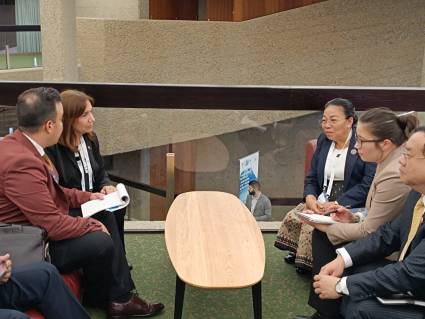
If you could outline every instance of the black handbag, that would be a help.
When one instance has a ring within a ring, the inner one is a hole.
[[[9,253],[14,266],[19,266],[42,261],[50,261],[50,258],[48,250],[47,234],[45,230],[36,226],[13,224],[8,224],[0,223],[0,256]]]

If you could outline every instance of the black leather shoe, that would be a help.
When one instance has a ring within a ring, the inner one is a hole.
[[[305,268],[299,267],[295,267],[296,272],[301,275],[310,275],[312,274],[311,270]]]
[[[287,254],[288,255],[284,257],[284,261],[289,264],[293,264],[295,263],[296,255],[294,253],[290,252]]]
[[[120,319],[136,317],[150,317],[160,313],[164,309],[164,305],[161,303],[149,303],[139,297],[134,293],[128,302],[122,303],[112,302],[109,306],[107,311],[107,315],[108,319]]]

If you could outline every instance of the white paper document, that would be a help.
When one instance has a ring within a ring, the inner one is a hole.
[[[315,223],[322,224],[331,224],[338,223],[334,220],[329,216],[326,216],[318,214],[311,214],[300,212],[295,213],[302,219]]]
[[[376,297],[378,301],[382,304],[387,305],[415,305],[425,307],[425,300],[418,300],[413,298],[415,297],[408,295],[407,295],[398,294],[387,297]]]
[[[82,213],[83,217],[89,217],[101,211],[106,210],[112,212],[119,209],[126,207],[130,202],[130,198],[126,189],[123,184],[119,183],[116,187],[118,190],[105,196],[103,200],[92,200],[85,203],[81,206]]]

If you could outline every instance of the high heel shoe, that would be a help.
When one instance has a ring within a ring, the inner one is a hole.
[[[287,254],[288,255],[284,257],[284,261],[289,264],[293,264],[295,263],[296,255],[294,253],[290,252]]]

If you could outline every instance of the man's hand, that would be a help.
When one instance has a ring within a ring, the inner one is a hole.
[[[105,195],[112,193],[116,191],[116,187],[112,185],[107,185],[103,187],[100,192]]]
[[[337,299],[341,297],[341,295],[336,292],[336,284],[339,278],[334,276],[322,275],[319,274],[314,276],[314,281],[313,285],[315,293],[318,294],[320,299]]]
[[[343,258],[339,255],[335,258],[335,259],[322,267],[319,273],[319,275],[325,275],[337,277],[341,277],[343,273],[345,266]]]
[[[91,193],[90,197],[90,201],[91,200],[101,199],[100,200],[104,199],[104,194],[100,193]]]
[[[12,268],[12,262],[9,254],[5,254],[7,255],[0,256],[0,272],[2,272],[2,274],[0,276],[0,284],[3,284],[7,282],[11,276]]]

